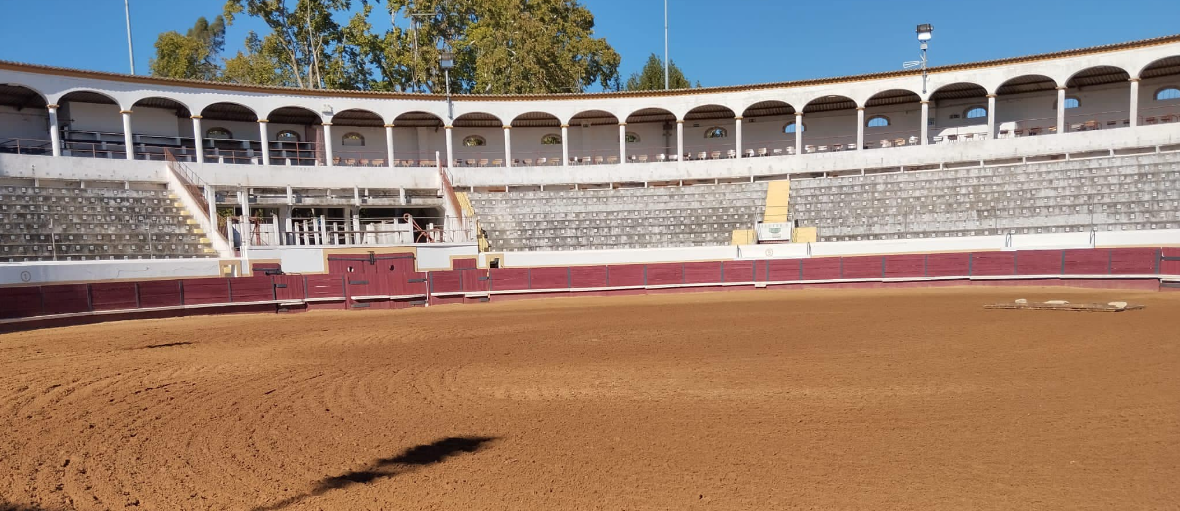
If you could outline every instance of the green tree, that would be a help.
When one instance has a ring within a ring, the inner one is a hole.
[[[382,34],[373,34],[359,13],[349,24],[349,37],[376,71],[370,83],[373,89],[445,92],[443,74],[438,64],[440,53],[448,46],[454,53],[455,68],[450,71],[453,92],[500,94],[563,92],[580,92],[597,83],[605,89],[617,89],[620,57],[604,39],[593,37],[594,18],[590,11],[576,0],[386,0],[386,7],[392,17],[401,17],[406,27],[396,26]]]
[[[225,81],[245,84],[275,86],[297,86],[296,81],[289,67],[283,65],[282,52],[273,46],[267,47],[255,32],[251,31],[246,38],[244,51],[239,51],[235,57],[225,60],[224,69],[220,78]]]
[[[227,0],[224,10],[224,18],[231,25],[239,14],[260,18],[272,31],[259,39],[256,51],[249,49],[237,63],[243,66],[255,64],[277,66],[276,75],[293,80],[294,86],[302,88],[329,88],[350,89],[363,88],[367,73],[364,62],[356,48],[345,44],[343,28],[332,18],[335,14],[351,11],[352,0],[297,0],[289,7],[287,0]],[[265,75],[265,70],[243,70],[237,76],[256,77]]]
[[[183,35],[175,31],[164,32],[159,35],[155,44],[156,56],[150,60],[150,70],[153,75],[163,77],[208,80],[218,79],[220,69],[218,58],[224,48],[226,27],[224,18],[218,15],[211,24],[206,18],[202,17]]]
[[[630,91],[651,90],[664,90],[664,75],[663,60],[652,52],[641,71],[630,76],[626,83],[626,90]],[[685,76],[681,69],[673,61],[669,61],[668,79],[669,89],[691,88],[692,84]],[[699,81],[696,86],[700,87]]]

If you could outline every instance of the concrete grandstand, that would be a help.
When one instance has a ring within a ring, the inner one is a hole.
[[[461,96],[272,88],[157,78],[0,62],[0,287],[4,320],[42,316],[91,316],[104,310],[169,310],[226,305],[268,308],[479,301],[499,296],[669,288],[1008,278],[1170,286],[1180,269],[1180,35],[931,69],[925,91],[919,70],[777,83],[665,91],[523,96]],[[212,279],[180,282],[160,301],[144,300],[145,284],[107,289],[108,281],[155,282],[161,279]]]

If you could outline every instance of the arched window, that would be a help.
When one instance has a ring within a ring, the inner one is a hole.
[[[639,135],[633,132],[626,132],[625,138],[625,142],[629,144],[636,143],[640,142],[640,138]]]
[[[1180,99],[1180,89],[1173,87],[1166,87],[1156,92],[1155,97],[1155,101],[1160,101]]]
[[[294,131],[288,130],[284,130],[277,133],[276,138],[277,141],[288,142],[299,142],[300,138],[298,134]]]
[[[1066,97],[1065,102],[1065,109],[1071,109],[1080,107],[1080,100],[1075,97]],[[1053,107],[1055,111],[1057,108],[1057,104],[1055,100]]]
[[[475,135],[466,137],[463,141],[463,145],[467,147],[473,147],[484,146],[486,145],[486,141],[483,137]]]
[[[978,106],[969,108],[966,112],[964,116],[968,119],[982,118],[986,118],[988,114],[986,108]]]
[[[728,134],[727,130],[724,128],[715,126],[707,129],[704,134],[704,138],[710,139],[715,138],[726,138]]]
[[[867,121],[866,125],[871,128],[874,127],[885,127],[890,125],[890,121],[887,117],[883,116],[874,116]]]
[[[541,142],[544,145],[560,145],[562,142],[561,136],[557,134],[551,134],[547,134],[542,137]]]
[[[232,139],[233,137],[232,133],[228,130],[224,128],[218,127],[214,127],[208,129],[205,134],[205,138],[210,139]]]
[[[350,132],[343,135],[341,143],[344,146],[365,146],[365,141],[364,137],[360,134],[356,132]]]
[[[798,127],[795,122],[790,122],[784,126],[783,131],[784,133],[791,134],[795,133]],[[799,130],[805,132],[806,130],[806,126],[804,123]]]

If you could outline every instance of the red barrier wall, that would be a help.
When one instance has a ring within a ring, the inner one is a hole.
[[[199,303],[197,302],[186,302],[184,291],[190,280],[181,280],[177,281],[143,281],[136,283],[138,291],[140,307],[144,308],[161,307],[175,307],[187,303]],[[210,279],[220,282],[222,287],[229,288],[224,279]]]
[[[577,266],[571,268],[571,288],[594,288],[607,286],[607,266]]]
[[[695,290],[722,289],[722,283],[858,280],[862,282],[814,282],[804,287],[844,287],[969,285],[1008,285],[1002,277],[1051,275],[1077,276],[1180,275],[1180,248],[1117,248],[836,257],[786,260],[726,261],[526,268],[478,269],[475,259],[455,259],[453,270],[414,272],[412,254],[389,254],[329,259],[335,272],[324,275],[262,275],[240,278],[213,278],[13,287],[0,288],[0,320],[104,311],[125,311],[142,315],[147,308],[177,309],[191,305],[229,305],[248,302],[305,301],[309,307],[373,306],[379,308],[403,308],[424,299],[431,293],[430,301],[437,304],[479,301],[485,292],[544,290],[529,296],[566,296],[569,289],[688,285]],[[1051,278],[1021,281],[1026,284],[1160,289],[1159,279],[1129,279],[1089,278],[1066,280]],[[604,289],[596,294],[629,294],[661,291],[649,289]],[[950,277],[955,280],[882,283],[881,279],[919,279],[925,277]],[[359,296],[376,297],[360,303],[344,299]],[[375,299],[382,296],[410,297],[392,301]],[[970,280],[979,276],[1001,277],[996,280]],[[248,310],[233,306],[217,309],[227,311]],[[510,295],[497,294],[495,299],[505,299]],[[662,291],[675,292],[681,288],[667,288]],[[270,267],[261,263],[254,268]]]
[[[138,296],[135,282],[100,282],[90,284],[91,304],[92,308],[97,311],[131,309],[138,307]]]

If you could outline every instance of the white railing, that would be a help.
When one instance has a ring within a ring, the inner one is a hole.
[[[323,216],[304,218],[292,218],[282,222],[276,217],[251,217],[246,237],[242,236],[243,221],[238,217],[226,217],[223,226],[227,236],[234,240],[234,247],[248,246],[377,246],[446,243],[474,243],[476,239],[475,229],[466,227],[470,223],[459,217],[414,217],[407,214],[400,218],[378,218],[350,219]]]

